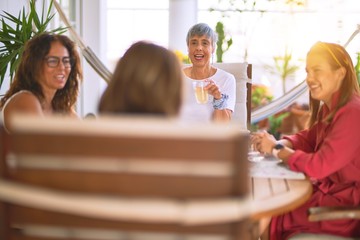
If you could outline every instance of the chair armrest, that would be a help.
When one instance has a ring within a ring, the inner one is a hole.
[[[360,207],[358,206],[351,206],[347,207],[339,206],[337,207],[314,207],[309,209],[308,214],[308,220],[311,221],[336,220],[339,219],[360,219]]]

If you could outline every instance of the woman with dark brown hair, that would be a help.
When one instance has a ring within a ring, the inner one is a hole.
[[[74,109],[78,94],[79,82],[82,78],[82,72],[80,64],[80,59],[75,44],[67,36],[47,33],[43,33],[34,37],[27,42],[18,68],[15,74],[14,80],[5,95],[1,100],[0,105],[2,109],[4,127],[10,132],[11,126],[10,118],[14,113],[33,114],[41,116],[55,114],[77,116]]]

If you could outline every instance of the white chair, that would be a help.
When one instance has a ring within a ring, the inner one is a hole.
[[[245,129],[250,128],[251,120],[251,92],[252,80],[251,82],[252,76],[252,65],[245,62],[241,63],[213,63],[213,66],[224,70],[234,75],[236,82],[236,97],[235,110],[232,117],[233,121],[240,124]]]

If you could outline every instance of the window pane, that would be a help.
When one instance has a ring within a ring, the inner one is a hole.
[[[108,0],[107,4],[109,9],[110,8],[119,8],[124,9],[128,8],[141,9],[168,9],[169,0],[121,0]]]
[[[166,47],[168,46],[168,32],[169,21],[168,0],[144,1],[145,0],[130,1],[108,0],[107,23],[107,56],[109,63],[109,68],[113,69],[118,59],[122,56],[132,43],[142,40],[150,41]]]

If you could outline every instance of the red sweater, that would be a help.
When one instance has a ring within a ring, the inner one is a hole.
[[[272,219],[270,230],[270,240],[282,240],[298,233],[325,233],[343,236],[360,237],[360,221],[352,220],[342,220],[314,222],[307,221],[307,211],[310,207],[317,206],[353,206],[360,205],[360,97],[356,96],[336,113],[333,120],[330,124],[321,123],[315,124],[312,128],[302,131],[295,135],[283,137],[292,142],[295,153],[290,157],[288,162],[290,169],[303,172],[313,180],[313,193],[310,199],[302,206],[287,214]],[[320,113],[324,117],[329,114],[329,109],[324,105]]]

